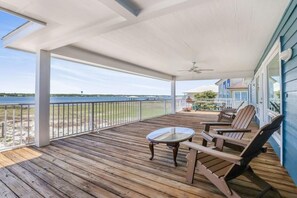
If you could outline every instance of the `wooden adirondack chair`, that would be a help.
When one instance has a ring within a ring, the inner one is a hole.
[[[246,132],[251,132],[251,130],[247,128],[252,120],[256,112],[255,109],[256,108],[252,105],[248,105],[239,111],[236,116],[232,123],[224,122],[201,122],[201,124],[205,125],[205,129],[200,133],[203,137],[203,141],[202,145],[207,147],[207,142],[215,142],[215,146],[219,148],[223,149],[223,146],[226,146],[240,151],[241,147],[235,146],[233,144],[229,144],[229,141],[225,141],[223,145],[219,145],[219,142],[216,142],[216,139],[212,136],[214,135],[209,133],[211,125],[212,126],[230,126],[230,128],[226,129],[214,129],[214,131],[218,134],[223,135],[232,139],[241,139]]]
[[[230,120],[233,120],[235,117],[235,115],[240,108],[244,103],[244,101],[242,101],[237,108],[226,108],[222,109],[218,115],[218,120],[216,121],[220,122],[223,118]]]
[[[240,155],[235,155],[215,150],[191,142],[187,142],[181,143],[190,148],[190,152],[187,157],[188,158],[187,173],[186,178],[188,183],[192,183],[194,178],[195,168],[197,166],[199,173],[203,174],[207,178],[223,193],[228,197],[233,198],[239,198],[240,196],[229,186],[228,181],[229,181],[241,175],[245,176],[262,189],[263,189],[258,197],[262,196],[271,189],[275,191],[280,196],[278,192],[270,185],[255,174],[249,164],[252,159],[258,156],[261,152],[266,152],[267,148],[263,146],[275,131],[277,131],[280,127],[283,118],[282,114],[273,119],[270,124],[263,126],[255,135],[251,141],[247,144],[239,140],[233,140],[233,144],[245,145],[245,149],[241,153]],[[222,138],[223,142],[226,137],[224,136],[217,135],[217,138]]]

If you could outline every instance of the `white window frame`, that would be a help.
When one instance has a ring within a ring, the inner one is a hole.
[[[269,58],[266,63],[266,72],[265,70],[266,76],[266,80],[265,78],[266,86],[266,96],[265,100],[266,106],[266,110],[267,112],[265,116],[267,120],[269,115],[272,118],[278,115],[280,115],[279,114],[275,112],[270,110],[268,107],[269,98],[268,97],[268,85],[269,87],[268,78],[268,65],[270,62],[277,54],[280,55],[280,41],[277,41],[274,46],[271,50],[271,54],[270,54]],[[282,106],[282,84],[281,69],[282,67],[281,60],[279,60],[279,64],[280,82],[280,114],[282,114],[283,113]],[[279,135],[279,133],[274,133],[272,137],[274,138],[274,139],[278,144],[280,147],[282,144],[282,128]]]
[[[232,93],[233,95],[232,96],[234,101],[236,101],[235,94],[237,92],[241,93],[240,94],[240,100],[237,101],[243,101],[242,98],[242,94],[244,91],[247,95],[247,100],[244,102],[248,102],[249,99],[248,90],[239,90],[237,91],[233,91]]]
[[[278,115],[280,115],[279,114],[275,112],[270,110],[268,107],[268,100],[269,102],[268,93],[268,65],[275,56],[276,54],[280,55],[281,51],[281,41],[282,40],[278,39],[262,63],[260,68],[263,72],[264,76],[263,82],[264,90],[263,88],[264,94],[263,92],[264,114],[264,122],[268,124],[268,116],[272,117],[272,118]],[[281,126],[280,130],[280,134],[275,132],[272,136],[272,137],[280,147],[280,160],[282,165],[283,163],[283,129]],[[281,74],[282,68],[282,62],[283,61],[279,60],[280,80],[280,114],[284,114],[283,113],[283,111],[282,104],[283,106],[282,93],[282,88],[283,90],[282,81],[282,72]]]

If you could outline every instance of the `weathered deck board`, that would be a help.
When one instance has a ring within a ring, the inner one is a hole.
[[[179,167],[174,167],[172,160],[172,151],[162,144],[155,146],[155,160],[149,161],[150,153],[145,137],[148,133],[161,127],[176,126],[181,126],[193,128],[197,134],[192,140],[201,144],[201,138],[199,134],[203,127],[199,123],[203,121],[216,120],[215,113],[179,113],[175,115],[170,115],[109,129],[95,133],[53,141],[50,146],[42,148],[28,147],[0,153],[0,196],[15,197],[19,196],[48,197],[223,197],[219,190],[214,186],[203,176],[196,173],[194,185],[188,185],[185,181],[186,161],[185,156],[189,150],[181,146],[177,159]],[[285,170],[280,165],[277,157],[270,147],[267,153],[261,155],[251,164],[256,173],[277,188],[284,197],[296,197],[297,189]],[[260,190],[244,176],[232,181],[232,187],[245,197],[254,197]],[[243,139],[249,139],[252,134],[247,134]],[[252,122],[251,127],[256,131],[256,125]]]

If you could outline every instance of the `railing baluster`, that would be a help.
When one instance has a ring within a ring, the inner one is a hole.
[[[54,104],[50,105],[52,106],[52,138],[55,138],[54,133],[55,125],[55,121],[54,116],[55,118],[54,114],[55,110],[54,112],[55,106]]]
[[[99,129],[103,128],[102,127],[103,113],[102,115],[103,103],[99,103]]]
[[[125,101],[125,123],[127,123],[127,116],[128,118],[127,113],[127,101]]]
[[[80,108],[81,106],[80,111],[80,124],[81,122],[80,128],[80,132],[82,132],[82,116],[83,118],[82,113],[82,103],[80,103]]]
[[[22,119],[23,115],[23,105],[20,105],[20,143],[22,146],[23,142],[23,117]]]
[[[107,121],[108,125],[109,128],[110,124],[110,103],[108,101],[107,105],[108,103],[107,107],[108,107],[107,113],[108,111],[108,123]]]
[[[119,115],[120,109],[120,105],[119,104],[121,103],[117,102],[117,125],[121,124],[120,123],[120,113]]]
[[[86,131],[86,121],[87,123],[86,118],[86,103],[84,103],[84,131]]]
[[[15,146],[15,106],[11,107],[13,108],[13,116],[12,114],[13,121],[13,125],[12,134],[13,138],[12,136],[13,142],[13,146]]]
[[[4,111],[5,111],[4,114],[4,144],[6,147],[7,143],[7,138],[6,140],[7,136],[6,138],[7,134],[6,135],[7,131],[7,107],[5,104]]]
[[[108,102],[108,128],[111,124],[111,104],[112,103]]]
[[[67,105],[67,135],[69,135],[69,102]]]
[[[112,125],[114,125],[115,121],[115,106],[114,108],[115,104],[116,103],[112,102]]]
[[[31,142],[30,141],[30,105],[28,105],[28,117],[27,115],[28,120],[27,123],[28,121],[28,125],[27,138],[27,143]]]
[[[60,104],[58,104],[58,116],[57,114],[58,118],[57,117],[58,121],[58,125],[57,132],[57,137],[60,137],[59,131],[60,125]]]
[[[88,113],[91,114],[91,131],[94,131],[94,121],[95,117],[94,119],[95,114],[94,109],[95,111],[94,102],[90,103],[91,105],[91,112]]]
[[[76,107],[76,132],[74,133],[78,133],[78,119],[79,113],[78,115],[79,106],[78,108],[79,104],[77,102]]]
[[[71,115],[71,119],[72,121],[71,120],[72,129],[71,131],[73,131],[70,133],[74,134],[74,104],[72,104],[71,107],[72,112]]]
[[[142,101],[139,101],[139,121],[143,120],[142,119]]]
[[[66,105],[62,104],[62,111],[63,109],[62,113],[63,111],[62,118],[62,125],[63,129],[62,133],[63,131],[63,136],[65,136],[65,131],[64,133],[65,127],[64,123],[65,125],[64,121],[65,123],[65,106]]]
[[[130,105],[130,101],[126,102],[128,103],[128,124],[131,120],[130,121],[131,116],[131,112]]]
[[[97,126],[96,128],[98,120],[97,121],[98,117],[98,114],[97,116],[98,110],[97,112],[98,108],[98,103],[94,103],[94,112],[95,110],[94,115],[95,117],[94,122],[96,123],[93,123],[93,127],[94,125],[93,130],[97,130]]]

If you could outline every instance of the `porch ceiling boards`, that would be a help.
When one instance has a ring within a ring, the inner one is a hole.
[[[43,148],[29,147],[0,153],[0,197],[7,195],[11,197],[19,196],[24,197],[30,195],[36,197],[46,196],[61,197],[147,197],[224,197],[203,175],[196,174],[194,185],[188,185],[185,181],[186,160],[185,155],[189,151],[181,146],[178,156],[178,168],[174,167],[172,161],[172,152],[163,145],[156,145],[155,150],[155,160],[149,161],[150,153],[145,137],[150,132],[161,127],[174,126],[182,126],[194,128],[197,134],[194,138],[194,142],[201,142],[200,132],[203,127],[198,122],[216,119],[215,114],[206,113],[194,114],[177,113],[176,115],[170,115],[130,124],[102,131],[98,133],[93,133],[51,142],[51,145]],[[277,188],[284,197],[296,197],[297,190],[287,173],[280,165],[277,157],[270,147],[268,153],[260,155],[252,164],[254,170],[263,178]],[[243,195],[249,197],[254,197],[258,190],[254,185],[242,177],[232,182],[235,189]],[[256,125],[252,123],[252,128],[256,131]]]
[[[178,80],[227,78],[238,77],[251,77],[255,68],[275,30],[290,0],[228,0],[224,1],[218,0],[120,0],[113,1],[107,0],[90,0],[86,1],[74,0],[61,1],[57,0],[24,0],[20,1],[14,0],[0,0],[0,7],[22,15],[34,20],[43,22],[44,27],[32,32],[25,26],[4,38],[5,46],[18,49],[35,52],[39,49],[49,50],[55,55],[100,66],[104,66],[116,69],[124,69],[120,66],[127,63],[131,68],[125,68],[126,71],[138,73],[134,67],[142,68],[168,75],[167,77],[155,75],[145,71],[138,72],[144,75],[161,78],[168,80],[168,76],[176,76]],[[197,61],[197,66],[204,68],[211,68],[215,70],[198,74],[180,70],[189,69],[192,65],[192,61]],[[94,56],[82,56],[83,51]]]

